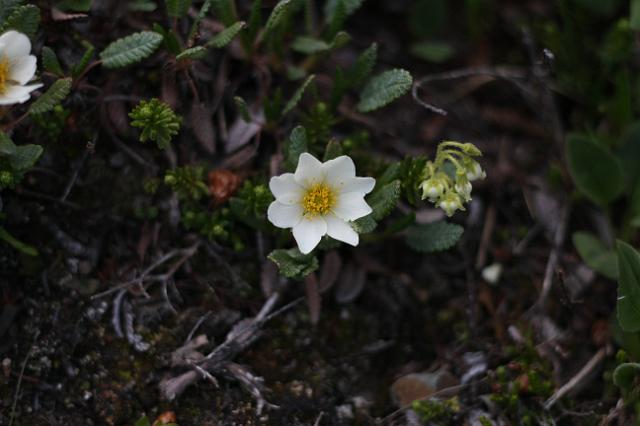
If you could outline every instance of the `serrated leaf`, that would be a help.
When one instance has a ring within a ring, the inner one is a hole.
[[[613,373],[613,381],[615,385],[626,391],[631,390],[636,378],[640,375],[640,364],[636,363],[622,363],[616,367]]]
[[[370,76],[377,60],[377,43],[373,43],[371,46],[361,53],[352,67],[349,71],[348,76],[348,82],[351,87],[357,87],[364,84],[365,80]]]
[[[16,146],[10,138],[4,132],[0,131],[0,155],[7,156],[11,156],[15,154],[16,150]]]
[[[14,8],[4,23],[0,28],[0,33],[10,29],[23,33],[29,37],[32,38],[37,31],[40,20],[40,11],[38,7],[34,5],[24,5]]]
[[[373,210],[371,214],[373,219],[380,221],[389,214],[396,206],[400,196],[401,190],[401,184],[400,180],[395,180],[381,187],[374,191],[367,201]]]
[[[208,50],[204,47],[200,46],[196,46],[191,48],[186,49],[176,56],[176,60],[194,60],[201,59],[207,56]]]
[[[163,36],[153,31],[144,31],[132,34],[123,38],[119,39],[112,43],[99,54],[105,67],[110,68],[117,68],[126,66],[140,61],[151,55],[159,46],[163,40]]]
[[[296,126],[291,133],[286,148],[285,167],[287,171],[294,171],[298,163],[299,158],[301,154],[308,151],[307,137],[305,128],[301,126]]]
[[[304,255],[297,249],[291,249],[287,250],[279,249],[271,252],[267,257],[277,265],[281,274],[288,278],[301,280],[308,275],[318,269],[319,265],[317,257],[311,254]]]
[[[248,106],[245,100],[239,96],[235,96],[234,99],[237,111],[240,117],[247,123],[251,122],[251,114],[250,114]]]
[[[323,162],[336,158],[343,155],[343,151],[342,146],[339,141],[335,139],[331,139],[327,144],[325,150],[323,158]]]
[[[302,84],[296,91],[291,98],[286,104],[282,112],[283,116],[287,114],[295,108],[302,98],[306,90],[309,85],[314,79],[316,75],[310,75]]]
[[[585,264],[594,270],[611,279],[616,279],[618,274],[618,269],[617,256],[614,250],[608,248],[597,238],[594,235],[587,232],[575,232],[572,237],[573,243]]]
[[[50,86],[48,90],[35,101],[33,102],[28,110],[29,114],[40,114],[49,111],[64,100],[69,93],[71,88],[72,82],[72,78],[64,78],[56,81]]]
[[[310,55],[329,50],[330,46],[329,44],[323,40],[312,37],[306,36],[300,36],[295,39],[291,46],[293,50],[305,54]]]
[[[624,182],[620,161],[604,147],[588,138],[574,134],[567,137],[567,155],[569,170],[578,189],[594,202],[600,205],[605,205],[617,198],[623,190]]]
[[[276,5],[272,11],[265,25],[263,36],[264,39],[267,39],[278,27],[282,23],[284,18],[286,15],[289,8],[294,2],[291,0],[280,0]]]
[[[0,27],[4,23],[7,18],[15,9],[17,7],[23,4],[25,0],[0,0]]]
[[[11,166],[14,170],[21,171],[25,171],[30,168],[35,164],[42,154],[43,149],[40,145],[30,144],[24,145],[16,146],[16,151],[9,159]]]
[[[420,252],[427,253],[446,250],[454,246],[462,235],[464,230],[461,226],[441,221],[427,224],[412,226],[407,231],[406,243],[415,250]]]
[[[43,66],[45,70],[58,76],[62,76],[64,73],[56,55],[54,51],[50,47],[44,46],[42,49],[42,60]]]
[[[186,15],[191,5],[191,0],[166,0],[166,4],[167,14],[172,17],[180,18]]]
[[[93,45],[88,44],[88,45],[80,61],[73,67],[72,74],[74,78],[82,74],[88,65],[94,54],[95,50]]]
[[[210,10],[212,6],[212,0],[205,0],[202,4],[200,9],[198,13],[195,17],[191,26],[187,39],[189,40],[193,40],[199,28],[200,24]]]
[[[344,6],[345,12],[348,16],[349,15],[353,14],[362,4],[365,0],[341,0]],[[327,21],[331,21],[333,19],[338,0],[328,0],[325,4],[324,12]]]
[[[640,256],[636,250],[628,244],[622,241],[618,240],[616,245],[617,249],[619,270],[618,277],[617,318],[623,330],[630,332],[636,332],[640,330]]]
[[[226,26],[231,26],[237,19],[237,14],[234,0],[212,0],[211,4],[214,10],[216,17]]]
[[[372,78],[363,89],[360,95],[360,101],[357,106],[359,112],[369,112],[380,108],[388,104],[406,93],[410,88],[412,84],[412,79],[411,75],[408,71],[400,69],[393,69],[382,73]]]
[[[220,48],[224,47],[232,41],[240,31],[246,27],[246,23],[243,21],[235,22],[235,23],[219,33],[209,41],[206,45],[207,47]]]
[[[372,232],[377,226],[377,222],[373,218],[371,214],[367,215],[367,216],[363,217],[351,222],[352,228],[359,234],[364,234]]]

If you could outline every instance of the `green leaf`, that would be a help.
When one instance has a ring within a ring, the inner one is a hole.
[[[454,55],[455,51],[450,44],[441,42],[423,41],[412,45],[410,49],[411,54],[421,59],[435,63],[441,63],[447,61]]]
[[[412,79],[411,75],[408,71],[400,69],[393,69],[382,73],[372,78],[363,89],[360,95],[360,101],[357,106],[359,112],[369,112],[380,108],[384,106],[403,95],[409,90],[412,84]]]
[[[314,79],[316,75],[310,75],[296,91],[291,98],[286,104],[282,112],[282,115],[286,115],[295,108],[302,98],[306,90],[309,85]]]
[[[189,40],[193,40],[199,28],[202,21],[206,16],[212,6],[212,0],[205,0],[202,4],[197,14],[193,20],[187,39]]]
[[[360,234],[366,234],[372,232],[377,226],[377,222],[373,219],[372,214],[366,216],[358,219],[350,223],[355,231]]]
[[[102,60],[105,67],[110,68],[120,68],[140,61],[151,55],[160,45],[163,40],[163,36],[154,31],[142,31],[117,40],[105,48],[100,54]]]
[[[618,267],[617,256],[614,250],[608,248],[597,238],[593,234],[586,232],[575,232],[572,237],[573,243],[584,262],[589,267],[610,279],[617,279],[618,271]]]
[[[70,92],[72,83],[72,78],[62,78],[64,79],[59,79],[52,84],[47,91],[34,102],[33,102],[28,110],[29,114],[40,114],[49,111],[62,102]]]
[[[234,99],[237,111],[239,115],[244,121],[248,123],[252,121],[248,106],[246,102],[243,98],[239,96],[235,96]]]
[[[254,0],[252,3],[250,15],[248,21],[248,26],[245,37],[247,38],[247,43],[249,44],[253,43],[260,28],[262,20],[262,0]]]
[[[17,171],[25,171],[33,166],[37,161],[42,154],[43,150],[42,146],[34,144],[28,144],[24,145],[16,146],[16,151],[9,159],[12,168]]]
[[[180,18],[186,15],[191,5],[191,0],[166,0],[167,14],[172,17]]]
[[[154,140],[160,149],[165,149],[169,146],[172,139],[179,131],[182,119],[172,110],[170,106],[156,98],[148,100],[143,100],[130,112],[129,117],[132,118],[131,126],[141,128],[140,141],[144,143],[148,140]]]
[[[23,5],[15,8],[8,17],[0,29],[0,33],[5,31],[11,29],[21,32],[31,38],[34,36],[37,31],[40,20],[40,11],[38,7],[34,5]]]
[[[577,188],[596,204],[605,205],[612,201],[622,192],[624,183],[620,162],[606,148],[583,136],[574,134],[567,137],[567,154],[569,169]]]
[[[635,332],[640,331],[640,256],[636,250],[625,242],[618,240],[617,243],[618,265],[619,265],[618,280],[617,318],[623,330],[630,332]]]
[[[171,29],[166,29],[157,23],[154,23],[152,27],[154,32],[159,33],[162,37],[162,44],[167,51],[173,55],[177,55],[181,53],[182,49],[175,33]]]
[[[16,8],[24,3],[24,0],[0,0],[0,27],[2,27],[5,21],[12,13]]]
[[[626,128],[619,143],[619,148],[616,153],[617,156],[620,161],[627,187],[632,190],[640,185],[640,168],[636,166],[640,157],[640,122],[635,122]]]
[[[240,31],[246,27],[246,23],[243,21],[239,21],[230,26],[219,33],[209,41],[206,45],[208,47],[220,48],[224,47],[232,41]]]
[[[373,43],[370,47],[360,54],[350,71],[348,76],[350,85],[353,87],[357,87],[364,84],[365,80],[370,76],[377,60],[377,43]]]
[[[214,10],[216,16],[224,25],[228,27],[232,25],[237,19],[237,14],[234,0],[212,0],[211,4]]]
[[[151,426],[151,422],[147,416],[144,416],[139,419],[136,422],[134,426]]]
[[[135,12],[152,12],[157,9],[157,5],[154,1],[150,0],[132,0],[127,5],[128,10]]]
[[[345,0],[336,0],[334,9],[330,19],[327,19],[328,27],[325,33],[325,36],[327,39],[332,38],[343,28],[347,18],[348,18],[348,15],[345,3]]]
[[[636,31],[640,31],[640,0],[630,0],[630,28]]]
[[[63,76],[64,73],[56,55],[54,51],[49,47],[43,45],[42,52],[42,60],[43,66],[46,71],[54,74],[58,76]]]
[[[39,255],[37,249],[17,239],[10,234],[4,227],[0,227],[0,239],[4,241],[9,244],[17,250],[29,256],[35,257]]]
[[[276,5],[272,11],[265,25],[263,36],[264,40],[268,39],[271,35],[279,26],[283,22],[289,8],[294,2],[291,0],[280,0]]]
[[[295,39],[291,46],[293,50],[305,54],[310,55],[329,50],[330,46],[329,44],[323,40],[312,37],[306,36],[300,36]]]
[[[330,139],[326,146],[323,158],[323,162],[336,158],[343,155],[343,151],[342,146],[338,140],[334,139]]]
[[[0,131],[0,155],[11,156],[15,154],[17,149],[16,145],[13,142],[4,132]]]
[[[285,158],[285,167],[287,171],[294,171],[298,163],[299,157],[301,154],[308,151],[308,147],[306,131],[303,126],[297,126],[291,132],[288,143],[285,150],[286,155]]]
[[[72,75],[74,78],[82,74],[88,65],[94,54],[95,50],[94,46],[86,42],[87,47],[80,61],[73,67],[72,71]]]
[[[622,363],[616,367],[613,373],[613,381],[615,385],[626,391],[630,391],[634,384],[635,380],[640,374],[640,364],[636,363]]]
[[[368,204],[372,207],[373,211],[371,214],[372,218],[378,221],[382,220],[385,217],[395,208],[399,199],[401,192],[401,184],[400,180],[395,180],[387,184],[376,189],[368,199]]]
[[[328,0],[325,4],[324,12],[326,20],[331,21],[334,17],[334,16],[338,2],[339,1],[343,4],[346,15],[350,15],[354,13],[362,4],[365,0]]]
[[[88,12],[91,8],[92,4],[92,0],[64,0],[57,3],[56,6],[59,10],[63,11],[80,12]]]
[[[204,47],[200,46],[196,46],[191,48],[186,49],[176,56],[176,60],[180,61],[181,60],[195,60],[202,59],[207,56],[208,50]]]
[[[281,274],[288,278],[300,280],[308,275],[318,269],[319,265],[318,258],[311,254],[304,255],[297,249],[292,249],[286,250],[282,249],[278,249],[271,252],[267,257],[277,265]]]
[[[411,226],[407,231],[406,243],[415,250],[420,252],[427,253],[446,250],[454,246],[462,235],[464,230],[461,226],[443,221],[436,222],[422,225]]]

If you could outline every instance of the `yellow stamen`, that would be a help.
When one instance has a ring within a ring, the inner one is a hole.
[[[6,58],[0,58],[0,94],[4,93],[6,88],[6,83],[9,78],[9,60]]]
[[[319,183],[312,186],[308,189],[302,200],[302,204],[305,214],[318,215],[316,214],[324,215],[328,213],[335,204],[336,198],[335,194],[332,188],[323,183]]]

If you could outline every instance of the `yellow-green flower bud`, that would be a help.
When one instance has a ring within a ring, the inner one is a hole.
[[[449,190],[443,195],[436,205],[438,207],[444,210],[447,216],[452,216],[456,210],[465,210],[462,203],[462,200],[458,193],[452,190]]]
[[[455,192],[457,192],[460,197],[466,202],[471,201],[471,196],[472,186],[470,182],[466,179],[461,179],[457,181],[454,187]]]
[[[422,191],[422,199],[428,198],[431,202],[435,202],[446,190],[448,186],[447,181],[445,177],[437,174],[430,178],[425,180],[421,183],[420,187]]]
[[[465,161],[466,175],[469,181],[474,181],[479,179],[483,179],[487,176],[484,170],[483,170],[478,162],[473,160],[470,160],[466,162]]]

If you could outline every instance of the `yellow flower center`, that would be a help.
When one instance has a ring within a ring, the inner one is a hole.
[[[335,204],[336,198],[335,194],[332,188],[323,183],[319,183],[312,186],[308,189],[302,200],[302,204],[305,214],[318,215],[316,214],[324,215],[328,213]]]
[[[6,83],[9,77],[9,62],[8,58],[0,57],[0,94],[4,93],[6,88]]]

